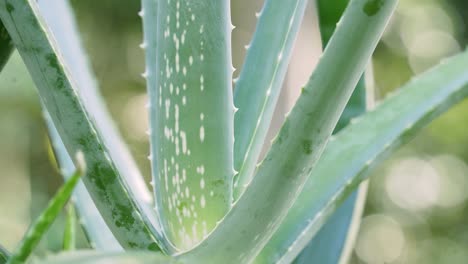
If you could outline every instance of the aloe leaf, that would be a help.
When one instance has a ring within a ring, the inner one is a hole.
[[[70,204],[66,209],[66,221],[64,229],[63,246],[63,250],[65,251],[74,250],[76,247],[76,214],[74,208],[74,206]]]
[[[139,204],[137,198],[133,197],[129,185],[118,172],[100,133],[96,130],[96,126],[85,109],[77,92],[75,80],[70,77],[70,72],[64,65],[64,60],[58,52],[59,48],[52,37],[52,34],[41,16],[36,2],[31,0],[0,0],[0,16],[11,37],[27,66],[36,84],[42,101],[50,114],[69,153],[83,152],[89,169],[84,181],[98,209],[115,236],[124,248],[137,248],[154,250],[158,249],[152,224],[146,217],[146,212],[141,208],[145,205]]]
[[[68,0],[39,0],[38,4],[40,11],[57,42],[59,52],[63,55],[64,63],[71,73],[72,76],[78,85],[76,87],[78,93],[83,99],[83,105],[87,109],[90,116],[95,122],[97,131],[104,135],[103,140],[108,150],[111,157],[119,171],[133,190],[133,195],[143,203],[152,204],[152,196],[144,181],[135,161],[131,155],[116,127],[101,95],[95,78],[91,70],[87,56],[81,44],[75,19]]]
[[[158,1],[154,0],[142,0],[141,3],[142,8],[139,14],[143,22],[143,31],[144,37],[141,47],[145,52],[146,69],[145,71],[147,74],[142,75],[146,78],[147,88],[156,85],[156,74],[148,74],[156,72],[157,39],[157,35],[154,29],[157,24],[157,5]],[[178,252],[177,251],[173,244],[164,233],[161,228],[159,212],[158,210],[154,210],[156,216],[158,220],[158,227],[161,231],[157,233],[159,244],[165,252],[170,253]],[[151,167],[153,178],[152,184],[154,189],[154,175],[156,175],[158,171],[156,166],[156,162],[153,162]],[[155,97],[152,94],[152,89],[148,88],[148,90],[150,97]]]
[[[13,42],[12,41],[6,29],[1,21],[0,22],[0,71],[1,71],[7,62],[11,55],[14,48]]]
[[[4,247],[0,245],[0,264],[5,264],[10,257],[10,254]]]
[[[158,1],[157,27],[145,25],[146,37],[156,33],[156,40],[149,40],[151,45],[144,44],[149,55],[156,54],[156,65],[151,65],[144,74],[148,79],[148,86],[150,98],[150,123],[151,155],[156,206],[166,237],[178,251],[188,250],[207,235],[230,208],[232,197],[233,163],[233,121],[234,109],[232,101],[232,83],[230,4],[229,0],[209,1],[189,0],[185,1],[175,0],[173,1]],[[150,58],[146,64],[151,64],[155,61]],[[156,41],[158,47],[152,44]]]
[[[234,201],[240,196],[252,179],[268,130],[286,73],[295,40],[299,30],[308,0],[294,0],[290,1],[278,0],[267,0],[262,10],[258,15],[258,21],[252,42],[249,46],[245,61],[234,91],[234,103],[238,110],[235,115],[234,124],[235,137],[234,148],[234,167],[238,173],[235,178],[234,185]]]
[[[326,49],[320,62],[273,143],[270,150],[259,167],[252,182],[230,211],[209,237],[189,253],[180,257],[201,262],[217,262],[248,263],[255,257],[267,242],[286,215],[323,150],[354,88],[363,72],[368,61],[396,5],[397,0],[386,0],[374,13],[364,12],[367,1],[361,0],[353,0],[345,13],[342,22]],[[349,49],[354,51],[349,54]]]
[[[40,10],[52,32],[63,55],[64,62],[79,85],[75,86],[83,100],[83,104],[90,114],[91,119],[95,120],[96,128],[102,135],[106,135],[103,140],[109,154],[129,186],[133,196],[138,199],[140,205],[145,212],[143,216],[147,218],[158,231],[153,232],[160,233],[158,223],[152,209],[152,197],[129,151],[115,126],[99,91],[97,83],[90,69],[86,54],[81,44],[74,16],[68,0],[40,0],[38,3]],[[93,228],[86,231],[91,244],[98,249],[114,251],[121,248],[95,207],[84,186],[80,183],[74,196],[82,222],[85,229]],[[61,156],[63,166],[69,166],[66,171],[73,171],[74,167],[63,145],[61,148],[58,144],[63,144],[61,140],[53,140],[57,155]],[[49,130],[55,130],[52,123],[48,121]],[[51,132],[51,136],[58,133]],[[68,158],[68,162],[63,160]]]
[[[17,248],[12,254],[7,263],[23,263],[32,252],[42,237],[55,220],[70,197],[75,187],[86,170],[83,157],[81,153],[77,153],[77,160],[83,159],[81,162],[84,164],[77,166],[79,168],[67,182],[58,190],[56,194],[49,203],[47,207],[44,211],[30,227]]]
[[[351,244],[353,237],[350,232],[352,231],[353,225],[359,224],[359,218],[355,220],[358,216],[362,207],[355,203],[364,203],[365,199],[357,199],[366,196],[358,194],[367,192],[367,185],[364,186],[349,196],[314,237],[295,260],[294,264],[307,263],[336,264],[345,256],[343,255],[346,242]],[[326,46],[334,31],[349,1],[317,0],[317,7],[320,30],[323,46]],[[336,133],[348,125],[351,120],[366,112],[366,94],[365,79],[363,75],[358,83],[335,128],[334,133]]]
[[[385,100],[374,110],[367,113],[337,134],[336,138],[329,143],[317,166],[312,172],[303,190],[278,230],[257,259],[259,263],[287,263],[293,259],[316,233],[327,219],[346,197],[350,193],[366,178],[368,171],[403,144],[407,142],[423,127],[439,115],[468,96],[468,51],[448,60],[417,78],[411,81],[400,89],[399,93]]]
[[[180,263],[171,257],[160,254],[162,253],[144,252],[137,252],[139,251],[120,253],[107,253],[92,251],[77,251],[50,256],[44,259],[35,259],[30,263],[37,264],[69,264],[102,263],[125,264],[131,263],[134,264],[175,264]]]
[[[80,223],[83,227],[87,238],[91,246],[97,250],[106,251],[121,251],[122,248],[102,218],[86,188],[82,182],[79,182],[72,196],[73,199],[78,210],[78,215]],[[66,179],[70,178],[74,171],[75,167],[59,135],[48,114],[44,112],[45,119],[48,126],[49,135],[56,160],[63,176]]]

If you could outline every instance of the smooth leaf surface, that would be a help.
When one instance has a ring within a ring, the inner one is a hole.
[[[143,43],[149,55],[156,56],[156,60],[149,58],[148,63],[157,62],[144,73],[147,78],[150,98],[150,128],[151,156],[156,207],[167,238],[178,251],[188,250],[205,237],[230,208],[232,197],[233,163],[233,124],[234,108],[232,104],[232,78],[230,4],[230,0],[207,1],[185,0],[157,1],[157,26],[145,27],[145,31],[152,31],[144,35],[157,34],[156,45]],[[143,8],[143,19],[148,19]]]
[[[64,229],[63,242],[63,249],[64,251],[73,250],[76,248],[76,215],[75,211],[74,206],[70,204],[66,209],[66,221]]]
[[[306,185],[278,230],[256,260],[259,263],[288,263],[296,257],[339,205],[366,177],[368,171],[379,163],[397,148],[410,140],[412,136],[436,117],[468,96],[468,51],[448,60],[405,85],[398,94],[383,101],[378,107],[344,129],[329,143],[316,168],[313,169]]]
[[[63,63],[63,59],[58,52],[59,48],[55,42],[49,29],[42,19],[36,2],[31,0],[0,0],[0,16],[23,59],[35,83],[42,101],[46,107],[69,153],[74,154],[83,151],[88,169],[84,181],[97,207],[113,233],[125,248],[133,248],[157,250],[158,248],[153,232],[153,226],[145,216],[137,199],[131,196],[132,193],[128,185],[118,171],[107,149],[103,143],[102,137],[96,129],[96,125],[90,119],[76,91],[76,83]]]
[[[337,264],[342,259],[346,243],[352,243],[353,236],[351,234],[353,225],[359,225],[359,216],[365,199],[361,199],[367,191],[367,186],[365,185],[349,196],[330,218],[313,239],[309,243],[295,260],[294,264],[308,263]],[[322,44],[325,48],[336,28],[336,25],[339,21],[349,1],[335,0],[318,0],[316,3]],[[336,133],[348,125],[351,120],[362,114],[366,111],[366,92],[365,79],[363,75],[358,83],[335,128],[334,133]]]
[[[372,15],[364,11],[367,1],[361,0],[354,0],[346,11],[341,25],[327,47],[320,62],[300,96],[259,168],[252,182],[230,211],[209,237],[189,253],[181,256],[197,263],[211,262],[249,263],[265,245],[286,215],[288,210],[292,205],[324,148],[354,88],[363,72],[372,53],[396,5],[397,0],[388,0]],[[347,54],[348,50],[353,50],[353,54]]]
[[[238,199],[252,179],[268,130],[287,70],[293,48],[305,11],[308,0],[294,0],[290,1],[278,0],[267,0],[258,16],[258,23],[251,43],[248,47],[246,58],[234,90],[234,103],[238,110],[235,115],[234,124],[235,137],[234,146],[234,164],[237,174],[234,180],[234,200]]]
[[[73,175],[57,192],[41,215],[32,223],[27,232],[9,259],[7,263],[12,264],[21,263],[25,262],[28,257],[40,241],[42,237],[52,224],[59,214],[71,196],[73,191],[83,174],[85,173],[84,168],[79,168]]]

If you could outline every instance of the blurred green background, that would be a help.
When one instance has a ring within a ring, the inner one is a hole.
[[[373,173],[362,223],[350,263],[468,263],[468,136],[468,101],[466,100],[424,129],[422,133]],[[38,215],[62,181],[50,160],[47,136],[34,86],[19,56],[16,52],[0,76],[0,212],[0,242],[10,250],[18,242],[32,218]],[[144,80],[140,76],[144,68],[143,52],[137,47],[142,40],[141,22],[138,16],[139,1],[77,0],[71,2],[75,9],[84,45],[88,51],[91,62],[111,112],[145,175],[149,177],[147,125],[145,105],[146,97]],[[400,0],[399,7],[374,55],[371,68],[374,74],[376,98],[381,98],[442,59],[465,49],[468,42],[468,0]],[[300,86],[310,74],[320,54],[320,43],[313,5],[309,6],[285,84],[285,91],[278,112],[286,112],[291,105]],[[236,0],[232,2],[233,23],[236,27],[233,33],[233,59],[236,68],[240,68],[245,54],[244,45],[248,44],[256,23],[255,13],[262,7],[262,1]],[[38,251],[39,255],[61,248],[62,218],[54,225]],[[277,128],[281,121],[280,117],[273,126]]]

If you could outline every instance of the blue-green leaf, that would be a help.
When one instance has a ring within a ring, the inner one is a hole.
[[[205,237],[230,208],[232,197],[233,163],[233,120],[231,46],[230,0],[209,1],[187,0],[157,1],[157,25],[145,25],[145,41],[143,45],[147,51],[147,60],[148,68],[144,76],[148,78],[148,86],[150,98],[150,121],[151,155],[156,205],[165,234],[177,251],[188,250]],[[144,7],[143,19],[155,20],[147,15]],[[150,38],[156,34],[156,40]],[[147,4],[156,5],[154,1]]]
[[[75,205],[78,210],[79,223],[84,227],[84,231],[88,239],[91,246],[96,249],[104,251],[120,251],[122,248],[102,218],[86,188],[82,182],[79,182],[72,196],[72,200],[76,201]],[[59,135],[48,114],[44,113],[46,122],[48,126],[50,140],[58,166],[64,178],[69,179],[75,170],[75,166],[66,149]]]
[[[210,262],[248,263],[256,256],[268,241],[286,215],[303,186],[310,172],[318,160],[350,96],[365,68],[396,5],[397,0],[388,0],[383,2],[379,10],[371,14],[364,11],[368,0],[353,0],[345,13],[341,24],[326,49],[321,60],[284,124],[257,172],[252,182],[230,211],[209,237],[190,252],[180,257],[197,263]],[[354,50],[350,55],[349,50]]]
[[[360,189],[351,194],[347,199],[330,218],[313,239],[309,243],[295,260],[295,264],[306,263],[337,264],[343,256],[344,250],[346,243],[351,243],[353,238],[351,231],[354,226],[359,224],[359,216],[365,200],[364,198],[367,191],[367,185],[363,185]],[[335,0],[317,0],[317,7],[320,30],[323,46],[325,47],[334,32],[339,21],[349,1]],[[351,120],[362,114],[366,111],[366,90],[364,77],[362,77],[355,89],[346,107],[339,120],[334,132],[335,134],[348,125]]]
[[[78,94],[77,84],[64,64],[64,60],[58,51],[60,47],[56,44],[52,34],[41,16],[36,1],[28,0],[0,0],[0,16],[12,39],[26,64],[39,92],[42,102],[46,107],[69,153],[83,152],[88,166],[88,172],[84,179],[85,184],[101,214],[118,240],[125,248],[158,249],[155,236],[156,231],[141,203],[134,197],[128,183],[123,179],[109,153],[102,136],[91,119]]]
[[[267,133],[281,89],[296,37],[299,30],[308,0],[293,0],[289,1],[279,0],[266,0],[262,10],[258,15],[258,21],[252,42],[249,46],[243,67],[235,86],[234,103],[238,110],[235,115],[234,124],[235,133],[234,152],[234,165],[238,173],[234,180],[234,200],[238,199],[252,179]]]
[[[261,253],[257,259],[257,263],[288,263],[293,260],[314,236],[328,218],[341,203],[366,177],[369,170],[378,164],[398,147],[407,142],[417,132],[437,116],[468,96],[468,51],[452,58],[405,85],[398,94],[386,99],[374,110],[368,113],[338,133],[335,139],[329,143],[317,166],[312,171],[306,185],[278,230]]]

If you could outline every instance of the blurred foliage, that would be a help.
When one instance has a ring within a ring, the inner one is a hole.
[[[412,143],[395,154],[391,160],[373,173],[365,214],[351,263],[468,263],[468,229],[465,224],[468,220],[467,192],[468,182],[468,102],[465,101],[427,127]],[[3,245],[11,250],[20,239],[30,221],[44,208],[49,197],[61,183],[58,173],[52,165],[49,158],[46,133],[40,110],[38,99],[32,82],[16,52],[0,76],[0,182],[0,209],[3,213],[0,217],[0,238]],[[73,0],[84,43],[88,51],[95,73],[111,111],[145,175],[149,179],[149,164],[146,159],[149,149],[146,133],[147,124],[144,105],[146,100],[144,82],[140,76],[144,68],[143,52],[137,47],[141,41],[141,22],[138,16],[139,1],[83,0]],[[381,99],[417,74],[444,58],[466,48],[468,41],[468,0],[400,0],[399,7],[374,55],[373,65],[377,96]],[[237,27],[233,33],[233,58],[236,69],[241,66],[245,52],[243,46],[249,43],[256,20],[255,12],[260,10],[262,1],[232,0],[233,24]],[[51,230],[37,254],[60,249],[64,223],[62,218]],[[82,233],[78,247],[85,247]],[[308,45],[297,45],[303,48]]]

